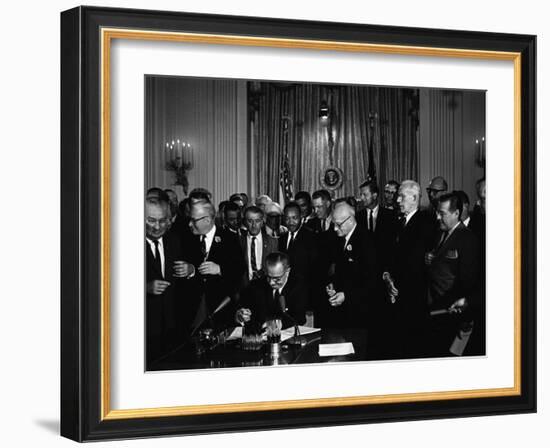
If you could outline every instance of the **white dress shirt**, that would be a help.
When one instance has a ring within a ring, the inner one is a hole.
[[[259,271],[261,267],[263,247],[263,243],[262,232],[255,236],[256,240],[255,241],[256,269]],[[252,237],[248,232],[247,237],[247,248],[248,270],[248,274],[250,281],[253,276],[252,261],[250,256],[251,252]]]
[[[300,231],[301,227],[299,229],[294,232],[294,235],[289,229],[288,234],[288,235],[286,247],[288,249],[291,242],[291,241],[295,241],[296,238],[299,231]]]
[[[410,220],[418,210],[419,209],[416,209],[410,213],[406,215],[405,216],[405,225],[407,225]]]
[[[347,248],[349,241],[355,230],[357,226],[357,224],[355,224],[351,231],[346,235],[345,239],[345,243],[344,248]]]
[[[379,206],[378,203],[374,209],[367,209],[367,225],[369,225],[369,218],[371,213],[372,213],[373,219],[373,227],[371,230],[369,227],[369,230],[374,232],[376,228],[377,222],[377,218],[379,210]]]
[[[216,231],[216,225],[214,225],[210,231],[205,235],[206,256],[209,254],[214,238]]]

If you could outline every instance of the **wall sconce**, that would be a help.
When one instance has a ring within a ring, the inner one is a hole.
[[[329,108],[326,100],[323,100],[321,103],[319,114],[320,119],[323,121],[327,121],[329,117]]]
[[[486,150],[485,143],[485,138],[481,136],[481,139],[476,138],[475,143],[476,164],[481,168],[485,169]]]
[[[176,179],[175,185],[182,185],[185,194],[187,194],[188,181],[187,174],[194,166],[193,146],[188,142],[179,139],[165,142],[165,166],[166,170],[174,172]]]

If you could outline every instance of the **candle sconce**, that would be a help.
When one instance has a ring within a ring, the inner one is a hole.
[[[187,195],[189,183],[188,178],[188,172],[192,169],[194,165],[193,146],[189,143],[183,140],[177,139],[165,143],[165,153],[166,157],[165,168],[166,170],[174,172],[175,178],[175,184],[182,186],[184,193]]]
[[[476,163],[479,167],[485,170],[486,154],[485,138],[483,135],[483,137],[475,139],[475,145]]]

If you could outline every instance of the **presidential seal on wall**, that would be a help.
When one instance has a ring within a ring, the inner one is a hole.
[[[343,181],[343,173],[341,169],[337,167],[333,166],[329,166],[324,170],[320,172],[320,182],[323,187],[329,190],[335,190],[339,189],[342,185]]]

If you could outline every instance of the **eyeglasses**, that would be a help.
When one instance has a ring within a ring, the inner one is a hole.
[[[167,225],[169,221],[167,218],[157,219],[151,218],[147,217],[149,218],[146,218],[146,223],[149,225],[153,226],[157,224],[162,226],[163,225]]]
[[[273,276],[266,275],[267,280],[270,281],[277,282],[277,283],[283,280],[285,276],[289,271],[287,270],[280,276],[275,277]]]
[[[351,218],[351,214],[350,216],[340,223],[337,223],[333,221],[333,222],[335,226],[336,227],[340,229],[342,228],[342,227],[346,222],[347,221]]]
[[[190,221],[195,225],[200,221],[204,219],[209,217],[209,215],[204,215],[206,216],[203,216],[199,218],[190,218]]]

